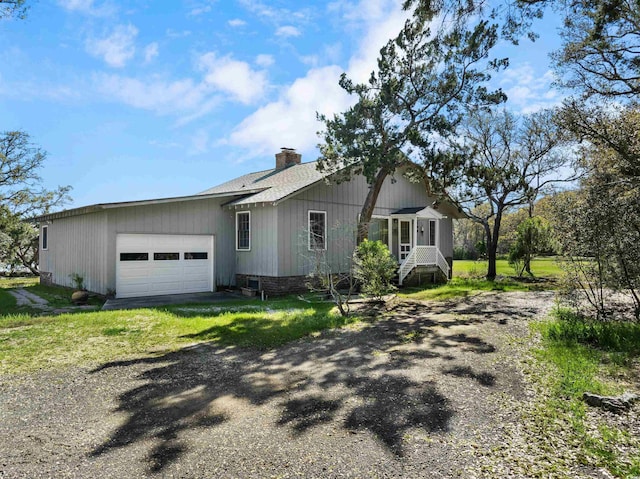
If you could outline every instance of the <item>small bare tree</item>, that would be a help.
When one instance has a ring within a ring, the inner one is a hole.
[[[312,224],[310,229],[305,230],[301,239],[305,253],[305,260],[310,271],[308,275],[307,287],[312,291],[325,293],[333,300],[342,316],[348,316],[350,312],[349,302],[355,291],[353,253],[355,245],[356,233],[356,225],[349,225],[337,224],[330,228],[326,228],[326,225]]]

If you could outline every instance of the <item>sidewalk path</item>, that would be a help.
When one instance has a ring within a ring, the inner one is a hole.
[[[9,293],[13,295],[16,299],[18,306],[26,306],[36,308],[44,309],[48,309],[48,302],[44,299],[24,289],[20,288],[18,289],[10,289]]]

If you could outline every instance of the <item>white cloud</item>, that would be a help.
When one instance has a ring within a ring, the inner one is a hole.
[[[541,75],[534,68],[530,63],[524,63],[508,68],[501,76],[500,85],[508,96],[508,105],[514,108],[521,113],[532,113],[545,108],[550,108],[559,105],[562,101],[564,97],[559,91],[552,88],[552,84],[555,79],[553,72],[549,70]]]
[[[144,54],[145,63],[150,63],[154,58],[158,56],[159,52],[159,46],[157,42],[152,42],[145,47]]]
[[[275,35],[284,38],[293,37],[297,37],[301,35],[301,31],[297,28],[293,26],[289,25],[285,26],[283,26],[276,29]]]
[[[284,8],[280,8],[268,5],[259,0],[237,0],[245,9],[269,23],[277,25],[281,25],[284,18],[289,22],[298,24],[303,23],[309,23],[314,14],[313,8],[305,8],[296,10],[292,10]]]
[[[266,68],[274,64],[274,60],[275,61],[273,56],[268,54],[260,54],[256,56],[255,63],[259,66]]]
[[[393,0],[361,0],[360,4],[354,9],[363,16],[364,26],[364,31],[357,53],[351,57],[349,63],[348,74],[354,81],[361,82],[367,81],[371,73],[376,67],[380,49],[391,39],[397,36],[409,15],[406,11],[402,10],[400,2]]]
[[[254,102],[264,94],[268,87],[266,72],[253,70],[248,63],[235,60],[230,56],[218,57],[213,53],[206,53],[198,58],[196,67],[202,72],[202,77],[197,80],[190,78],[171,80],[158,76],[154,76],[142,79],[112,74],[97,74],[93,76],[94,89],[107,98],[141,109],[152,111],[159,114],[175,115],[179,117],[176,124],[183,125],[210,112],[225,101],[236,101],[247,104]]]
[[[189,13],[190,16],[198,16],[202,14],[207,13],[211,11],[211,6],[209,5],[203,5],[205,6],[201,6],[193,8]]]
[[[231,94],[236,99],[245,104],[250,104],[257,100],[264,94],[268,84],[266,76],[266,72],[253,70],[249,64],[245,62],[234,60],[230,55],[218,58],[214,53],[210,52],[200,57],[199,62],[200,68],[206,72],[205,83],[220,91]]]
[[[351,101],[347,94],[338,86],[338,79],[343,70],[336,66],[310,70],[305,77],[298,79],[282,92],[278,100],[261,108],[241,122],[234,130],[228,141],[232,145],[250,149],[253,155],[269,154],[285,144],[303,151],[313,148],[317,142],[316,132],[320,126],[316,120],[316,111],[325,114],[330,114],[344,109]]]
[[[228,144],[245,149],[249,157],[270,154],[284,144],[309,153],[319,141],[316,132],[323,127],[316,119],[316,112],[329,115],[343,111],[355,101],[338,86],[339,78],[344,69],[336,64],[322,67],[311,68],[306,75],[283,88],[277,100],[262,107],[244,119],[234,130],[226,141]],[[358,82],[366,81],[376,66],[379,49],[391,38],[395,37],[402,27],[409,14],[402,10],[400,0],[362,0],[350,9],[348,21],[358,21],[358,28],[362,33],[358,49],[349,60],[347,71],[348,76]],[[356,12],[361,16],[355,19]]]
[[[59,0],[58,2],[60,6],[70,11],[89,11],[93,6],[93,0]]]
[[[258,0],[240,0],[239,3],[243,5],[246,9],[259,16],[271,18],[278,16],[278,11],[274,8],[267,5]]]
[[[152,111],[162,114],[169,113],[190,113],[198,109],[208,96],[208,90],[203,85],[194,83],[191,79],[184,79],[170,82],[160,78],[153,78],[147,81],[117,75],[99,74],[94,77],[95,87],[100,93],[134,107]]]
[[[248,23],[247,22],[241,19],[233,19],[228,21],[228,25],[232,27],[241,27],[246,25]]]
[[[58,4],[67,11],[73,12],[77,12],[94,16],[107,16],[115,13],[115,7],[107,3],[97,6],[94,4],[94,0],[58,0]]]
[[[116,26],[110,35],[102,39],[88,39],[85,46],[88,53],[96,57],[101,57],[110,67],[124,67],[129,60],[135,55],[135,39],[139,30],[130,24],[128,25],[120,25]]]
[[[170,28],[166,30],[166,33],[167,37],[175,39],[176,38],[183,38],[191,35],[192,32],[188,30],[178,31],[177,31]]]
[[[337,63],[341,56],[342,46],[339,42],[334,44],[324,45],[320,53],[308,55],[303,55],[299,58],[302,63],[311,67],[317,67],[322,65],[333,64]]]

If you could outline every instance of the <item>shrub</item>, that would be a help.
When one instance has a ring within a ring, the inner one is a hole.
[[[77,273],[73,273],[69,275],[69,276],[74,285],[74,286],[77,290],[84,291],[85,289],[84,281],[84,277],[80,275]]]
[[[377,299],[381,299],[383,295],[388,294],[396,289],[391,282],[396,273],[397,268],[397,264],[386,245],[380,241],[374,241],[364,240],[357,248],[354,257],[354,274],[356,278],[361,284],[362,292],[366,295]]]

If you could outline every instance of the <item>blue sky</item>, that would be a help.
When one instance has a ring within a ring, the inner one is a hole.
[[[145,0],[123,2],[95,0],[27,0],[31,5],[27,20],[0,20],[0,131],[23,129],[31,135],[34,142],[50,153],[42,173],[45,186],[72,185],[73,207],[88,204],[194,194],[245,173],[274,167],[274,154],[282,147],[294,147],[303,154],[303,161],[316,160],[319,125],[314,112],[329,114],[344,110],[351,101],[336,84],[341,73],[364,82],[374,67],[378,49],[398,32],[406,17],[397,0],[374,0],[317,2],[301,0],[176,0],[172,2]],[[503,44],[498,53],[511,57],[511,67],[494,79],[509,95],[509,108],[522,113],[559,103],[562,94],[552,88],[548,53],[557,47],[556,21],[549,17],[536,26],[541,38],[533,44],[524,39],[518,47]]]

